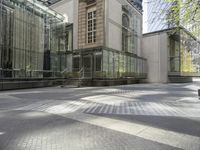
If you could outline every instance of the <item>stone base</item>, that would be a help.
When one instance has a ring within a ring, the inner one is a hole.
[[[192,77],[188,77],[174,76],[170,76],[172,77],[168,77],[168,82],[171,83],[186,83],[193,82]]]
[[[85,86],[110,86],[119,85],[123,85],[132,84],[139,83],[143,80],[132,78],[125,78],[123,79],[84,79],[80,80],[78,79],[74,79],[66,80],[64,83],[64,85],[70,85]]]
[[[138,83],[141,81],[137,79],[116,79],[112,80],[106,79],[108,80],[93,80],[92,82],[92,86],[107,86],[122,85],[133,84]]]
[[[32,88],[47,87],[52,86],[59,85],[61,84],[63,80],[61,79],[54,79],[50,80],[16,80],[10,81],[12,80],[6,80],[0,81],[0,91],[5,90],[23,89]]]
[[[22,79],[18,80],[1,80],[0,83],[0,91],[5,90],[25,89],[32,88],[48,87],[52,86],[56,86],[60,85],[61,87],[70,86],[76,87],[85,86],[106,86],[123,85],[141,83],[142,81],[143,80],[132,78],[125,78],[123,79],[83,79],[43,79],[23,80]]]

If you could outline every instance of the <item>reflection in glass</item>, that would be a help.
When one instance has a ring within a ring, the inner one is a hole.
[[[169,72],[177,72],[177,75],[190,76],[198,76],[200,72],[200,42],[190,33],[186,30],[182,28],[174,34],[170,36],[169,37],[170,42],[169,57]]]
[[[61,15],[57,14],[45,7],[36,2],[27,1],[26,3],[21,2],[17,0],[16,1],[10,0],[1,0],[0,7],[0,78],[34,78],[53,77],[60,76],[59,72],[66,68],[66,56],[65,51],[67,51],[65,38],[66,39],[64,19]],[[72,47],[69,45],[68,49]]]

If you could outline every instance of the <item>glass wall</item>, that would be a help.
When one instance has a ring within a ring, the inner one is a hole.
[[[180,31],[180,46],[181,64],[181,74],[184,75],[189,75],[193,76],[200,75],[200,42],[195,39],[195,38],[186,32],[182,29]]]
[[[0,78],[34,78],[53,77],[57,77],[61,75],[60,73],[66,66],[66,42],[67,44],[66,38],[65,25],[63,21],[64,19],[61,15],[57,14],[53,11],[34,1],[30,0],[26,1],[12,0],[0,0]]]
[[[173,35],[169,36],[169,46],[170,44],[169,51],[169,71],[172,72],[180,72],[180,44],[179,40],[180,42],[179,32]]]
[[[107,50],[103,50],[103,73],[104,77],[109,78],[117,78],[130,77],[141,78],[145,78],[147,74],[146,61],[146,59],[129,54],[116,52],[115,51]]]
[[[172,75],[192,76],[199,76],[200,74],[200,42],[193,36],[187,31],[184,29],[180,29],[174,34],[170,36],[169,37],[170,44],[169,55],[169,74]]]
[[[84,52],[84,50],[79,50],[83,52],[78,52],[74,53],[73,60],[73,67],[72,76],[75,77],[83,77],[84,72],[88,71],[88,65],[90,68],[90,76],[86,76],[90,78],[108,79],[127,78],[127,77],[134,78],[146,78],[147,74],[147,70],[146,59],[137,56],[133,54],[129,54],[117,51],[108,48],[105,48],[101,49],[93,49],[89,51]],[[91,62],[89,66],[88,64],[86,69],[84,59],[86,57],[91,60],[88,62]]]
[[[141,16],[134,12],[136,11],[134,10],[127,5],[125,6],[126,5],[122,6],[123,13],[122,16],[122,51],[132,53],[137,54],[137,53],[140,48],[141,37],[142,33],[141,28]]]

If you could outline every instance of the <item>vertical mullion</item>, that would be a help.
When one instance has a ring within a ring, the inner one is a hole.
[[[2,30],[3,28],[2,19],[3,21],[2,16],[3,13],[2,10],[3,5],[2,7],[3,3],[2,5],[2,0],[0,0],[0,68],[2,68],[2,54],[1,56],[3,44],[1,43],[3,43],[2,40],[2,33],[3,31]],[[0,78],[1,76],[1,69],[0,71]]]

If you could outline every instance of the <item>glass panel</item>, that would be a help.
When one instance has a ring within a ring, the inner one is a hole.
[[[89,78],[93,77],[92,76],[92,55],[90,54],[88,55],[83,56],[83,69],[84,75],[83,73],[84,77]]]
[[[114,65],[114,76],[116,79],[119,75],[119,54],[118,53],[114,53],[114,63],[113,61]]]
[[[129,77],[133,77],[142,78],[146,77],[147,68],[146,67],[146,60],[145,60],[141,58],[136,58],[136,56],[128,54],[123,53],[119,53],[108,50],[104,50],[103,53],[103,64],[105,76],[106,78],[110,78]]]
[[[96,55],[96,67],[95,65],[96,71],[101,71],[102,69],[101,70],[102,66],[101,68],[102,64],[102,55]]]
[[[114,61],[113,53],[111,50],[109,53],[109,58],[108,56],[109,60],[108,64],[109,66],[109,73],[108,71],[109,74],[108,75],[111,79],[113,77],[114,69],[113,61]]]
[[[104,50],[103,53],[103,70],[106,74],[108,71],[108,51]]]
[[[182,75],[189,75],[193,76],[197,75],[200,71],[200,51],[199,47],[200,43],[190,35],[185,32],[186,31],[181,30],[180,32],[181,40],[181,71]]]
[[[119,60],[119,69],[120,77],[122,77],[124,72],[124,56],[121,54],[120,53]]]
[[[80,69],[80,57],[73,57],[73,72],[78,72]]]
[[[169,70],[171,72],[180,72],[180,51],[179,36],[177,35],[172,35],[174,36],[170,36],[170,44],[169,57],[170,55],[169,60],[169,64],[170,62],[169,67],[170,67]]]

